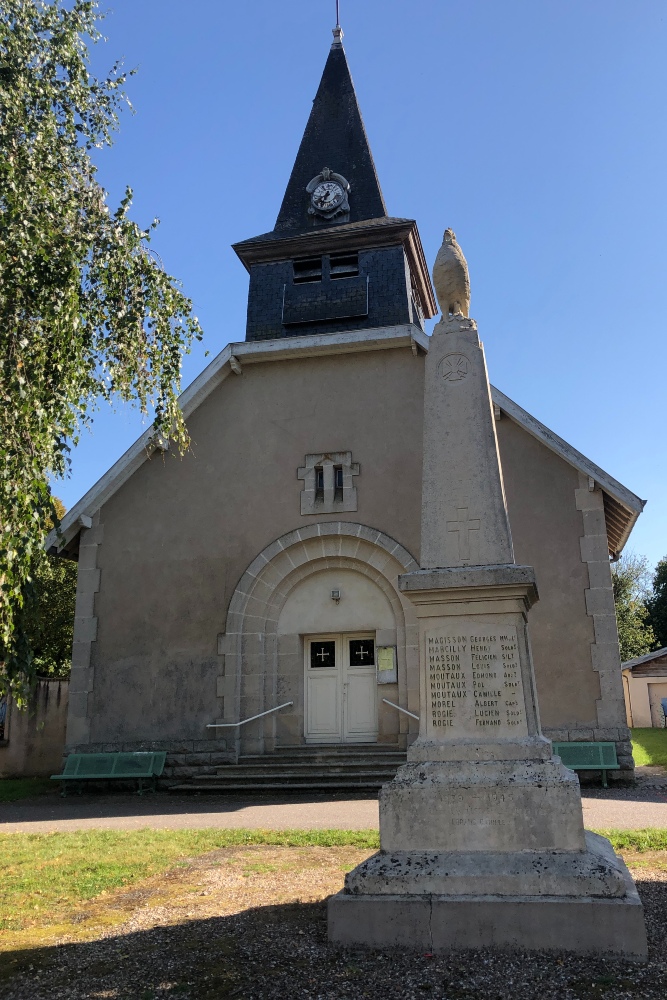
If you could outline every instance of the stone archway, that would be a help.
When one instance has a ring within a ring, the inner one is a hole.
[[[404,547],[381,531],[353,522],[330,522],[304,526],[277,539],[255,558],[239,581],[229,605],[225,635],[220,637],[220,652],[225,653],[225,666],[219,692],[224,698],[223,717],[225,721],[244,719],[267,710],[284,701],[295,700],[294,707],[249,724],[238,733],[242,753],[261,753],[274,747],[278,732],[284,740],[298,742],[303,710],[297,695],[286,687],[287,666],[303,656],[299,636],[277,634],[280,613],[293,588],[311,575],[330,569],[351,569],[372,581],[382,592],[391,606],[396,626],[399,704],[418,712],[418,631],[412,607],[398,591],[397,579],[400,574],[419,569],[416,561]],[[398,717],[400,742],[405,745],[411,719],[401,713]]]

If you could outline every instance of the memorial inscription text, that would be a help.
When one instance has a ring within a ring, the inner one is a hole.
[[[462,736],[501,737],[522,736],[527,734],[526,716],[520,667],[516,628],[467,622],[465,627],[448,634],[440,630],[431,630],[425,634],[427,671],[428,727],[431,737],[449,739]]]

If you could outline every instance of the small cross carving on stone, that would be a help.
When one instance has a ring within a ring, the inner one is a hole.
[[[458,519],[455,521],[447,521],[447,532],[457,532],[458,552],[458,556],[461,561],[465,561],[471,559],[470,548],[470,531],[479,531],[480,527],[480,519],[468,519],[468,508],[457,508]]]

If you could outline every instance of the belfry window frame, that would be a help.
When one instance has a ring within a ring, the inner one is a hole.
[[[338,252],[317,257],[297,258],[292,261],[292,284],[296,285],[321,282],[331,280],[339,281],[346,278],[359,276],[359,252]]]
[[[293,284],[300,284],[321,282],[323,279],[324,259],[321,257],[300,258],[292,261],[293,277]]]
[[[358,252],[346,253],[338,253],[329,255],[329,271],[331,280],[339,280],[350,277],[355,277],[359,275],[359,256]]]

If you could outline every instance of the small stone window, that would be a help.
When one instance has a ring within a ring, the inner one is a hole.
[[[298,260],[293,261],[293,278],[294,284],[299,284],[311,282],[322,282],[322,257],[317,257]]]
[[[324,470],[322,466],[317,466],[315,469],[315,499],[316,503],[324,501]]]
[[[340,464],[334,467],[334,500],[338,503],[343,501],[344,480],[343,473],[343,468]]]
[[[357,510],[357,491],[353,484],[353,477],[358,475],[360,470],[359,464],[352,462],[351,452],[310,454],[305,456],[305,465],[297,470],[297,477],[305,482],[301,495],[301,515],[313,515]]]

